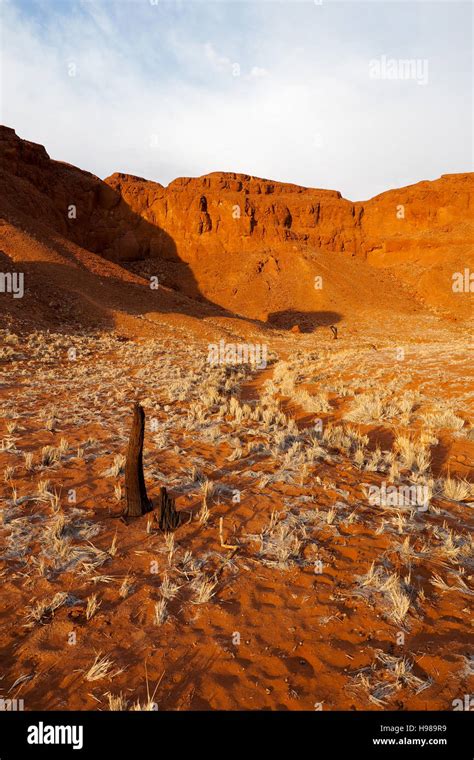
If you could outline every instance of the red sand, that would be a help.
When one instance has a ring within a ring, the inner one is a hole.
[[[25,297],[2,293],[2,352],[0,356],[2,547],[2,695],[24,697],[26,709],[109,709],[109,695],[122,696],[122,708],[147,701],[147,679],[159,709],[447,709],[472,688],[471,629],[473,434],[472,369],[466,366],[472,293],[452,291],[453,274],[467,269],[473,241],[474,174],[449,175],[353,204],[334,191],[307,189],[229,173],[175,181],[167,187],[118,173],[106,180],[49,158],[45,149],[1,129],[1,272],[25,273]],[[167,485],[185,519],[174,535],[174,546],[144,517],[128,525],[116,519],[123,505],[123,473],[108,473],[116,455],[125,453],[133,400],[141,400],[146,410],[145,473],[149,495],[156,500],[160,485]],[[367,484],[426,484],[433,490],[428,511],[375,506],[367,500]],[[208,343],[265,345],[270,358],[267,368],[208,367]],[[96,681],[85,677],[98,653],[112,663]],[[408,466],[399,453],[402,437],[409,437],[420,459]],[[205,479],[215,486],[207,495],[208,519],[201,518]],[[211,583],[211,599],[196,604],[206,582]],[[164,620],[157,625],[155,604],[166,601]],[[466,484],[458,499],[445,479]],[[337,442],[342,427],[353,437],[348,445]],[[98,607],[87,619],[86,607],[95,593]],[[367,435],[358,460],[356,434]]]

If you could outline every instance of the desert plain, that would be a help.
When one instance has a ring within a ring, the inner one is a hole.
[[[2,126],[0,189],[1,227],[0,461],[1,699],[22,700],[25,710],[454,710],[471,693],[474,664],[472,650],[474,449],[473,368],[470,359],[472,328],[474,174],[450,174],[354,203],[335,190],[317,190],[227,172],[174,180],[168,187],[120,172],[103,181],[84,170],[50,158],[46,150]],[[155,505],[162,485],[174,498],[180,525],[172,532],[160,531],[155,509],[135,519],[125,519],[124,469],[134,403],[139,402],[145,412],[144,475],[149,498]]]

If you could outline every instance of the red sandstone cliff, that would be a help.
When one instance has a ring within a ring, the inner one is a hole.
[[[474,174],[446,175],[437,180],[389,191],[363,203],[347,201],[337,191],[306,188],[238,174],[216,173],[199,178],[179,178],[166,187],[138,177],[116,173],[104,181],[66,163],[51,160],[43,147],[19,138],[12,129],[0,127],[0,212],[9,224],[30,234],[49,234],[111,262],[124,262],[137,273],[158,274],[162,283],[195,299],[215,303],[235,314],[275,322],[298,321],[298,312],[319,312],[324,322],[363,309],[389,308],[400,312],[429,306],[458,317],[470,315],[470,301],[451,291],[452,272],[468,267],[474,239]],[[314,288],[315,277],[322,277],[323,288]]]

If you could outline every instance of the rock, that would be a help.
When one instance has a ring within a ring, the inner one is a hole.
[[[474,234],[474,173],[451,174],[396,190],[390,190],[362,203],[344,199],[338,191],[310,188],[229,172],[217,172],[196,178],[178,178],[167,186],[125,173],[115,173],[104,181],[87,172],[62,162],[51,160],[44,147],[22,139],[9,127],[0,127],[0,198],[3,214],[8,220],[23,219],[34,230],[37,224],[48,230],[48,236],[61,236],[67,241],[115,262],[138,261],[145,257],[157,258],[166,270],[162,275],[179,285],[181,293],[198,301],[212,301],[232,313],[275,324],[292,325],[291,332],[300,333],[302,325],[333,325],[362,309],[403,311],[435,307],[460,319],[470,316],[471,302],[451,290],[451,275],[462,270],[471,253]],[[324,279],[324,287],[315,289],[315,276]]]

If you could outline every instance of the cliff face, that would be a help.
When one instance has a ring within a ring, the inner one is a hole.
[[[342,198],[340,192],[307,188],[281,183],[274,183],[244,175],[217,173],[195,179],[183,178],[175,180],[167,188],[138,178],[116,173],[105,180],[129,205],[139,215],[168,232],[178,244],[182,241],[189,247],[218,247],[225,249],[239,248],[244,251],[285,245],[300,249],[333,251],[375,259],[379,256],[405,251],[438,248],[472,242],[474,230],[474,174],[445,175],[438,180],[389,191],[364,203],[353,203]]]
[[[189,251],[202,249],[251,251],[287,246],[295,249],[300,247],[354,253],[358,237],[361,208],[342,198],[339,192],[304,188],[295,185],[279,183],[238,174],[215,173],[199,178],[179,178],[166,188],[144,180],[120,174],[113,175],[104,181],[124,198],[133,210],[152,224],[166,230],[175,241],[178,248],[182,245]]]
[[[148,253],[150,240],[158,231],[153,230],[147,222],[133,212],[124,199],[108,185],[93,175],[68,164],[51,160],[43,146],[20,139],[11,128],[0,127],[0,200],[2,213],[11,215],[20,214],[29,220],[31,224],[40,223],[89,250],[116,261],[136,258]],[[141,242],[137,248],[136,240]]]
[[[472,266],[474,245],[474,173],[444,175],[439,179],[431,182],[424,181],[408,187],[383,193],[364,204],[363,231],[363,249],[367,262],[373,267],[390,271],[415,294],[421,303],[451,314],[454,319],[473,317],[472,294],[468,292],[460,293],[453,292],[453,275]]]
[[[39,224],[70,241],[109,260],[117,262],[156,261],[156,269],[173,287],[193,296],[205,297],[241,314],[263,318],[289,307],[308,308],[314,297],[313,279],[325,270],[327,287],[320,304],[327,308],[351,285],[347,281],[360,276],[368,302],[375,297],[372,273],[388,269],[419,302],[464,314],[467,301],[454,300],[450,280],[453,272],[468,265],[474,239],[474,174],[446,175],[437,180],[389,191],[363,203],[347,201],[338,191],[313,189],[233,173],[215,173],[199,178],[179,178],[166,187],[137,177],[117,173],[103,181],[91,174],[64,163],[51,160],[43,147],[19,138],[12,129],[0,127],[0,200],[2,215],[25,226]],[[338,280],[336,270],[348,275]],[[254,289],[253,302],[247,290]]]

